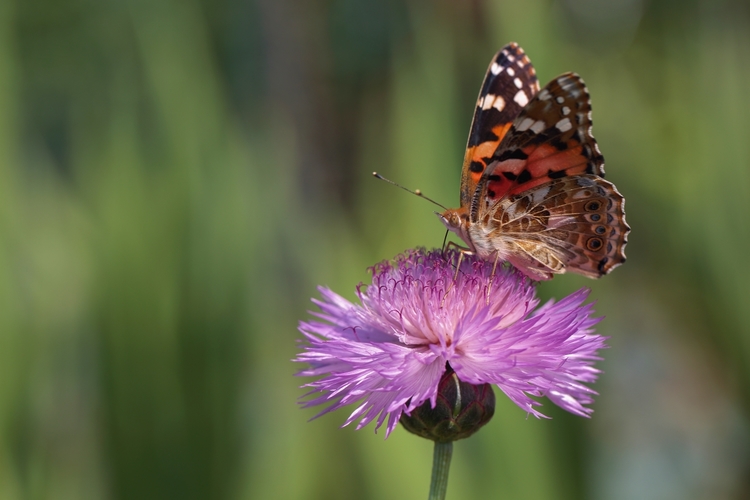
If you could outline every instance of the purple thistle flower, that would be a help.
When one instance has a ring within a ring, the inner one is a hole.
[[[583,384],[594,382],[599,372],[593,365],[599,349],[605,348],[605,337],[593,334],[593,327],[601,318],[592,318],[592,304],[583,304],[589,289],[582,289],[557,302],[551,301],[537,309],[534,283],[512,268],[498,266],[493,276],[493,263],[465,254],[455,283],[458,252],[416,249],[372,267],[372,284],[356,289],[361,305],[352,303],[326,288],[319,287],[323,300],[312,299],[322,312],[312,314],[320,320],[300,321],[300,330],[308,340],[294,361],[310,364],[310,368],[300,371],[297,375],[322,377],[303,386],[313,388],[306,396],[316,396],[302,403],[304,407],[332,403],[316,417],[349,404],[359,404],[343,425],[359,419],[357,430],[376,419],[376,430],[387,420],[386,436],[395,428],[403,412],[407,414],[428,400],[435,407],[438,385],[448,362],[461,381],[476,385],[495,384],[518,406],[536,417],[546,417],[534,408],[542,404],[531,397],[545,396],[566,411],[586,417],[594,410],[586,407],[597,393]]]

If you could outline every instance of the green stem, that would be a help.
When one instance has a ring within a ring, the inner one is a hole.
[[[444,500],[446,495],[449,471],[453,446],[452,441],[447,442],[435,442],[433,458],[433,465],[430,489],[428,500]]]

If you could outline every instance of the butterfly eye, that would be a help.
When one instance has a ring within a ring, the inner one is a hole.
[[[446,225],[451,229],[456,228],[460,226],[460,216],[455,212],[447,213],[442,214],[438,214]]]

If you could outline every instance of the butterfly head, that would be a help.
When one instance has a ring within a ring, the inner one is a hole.
[[[474,248],[469,232],[470,220],[468,212],[464,207],[457,209],[448,209],[441,213],[436,212],[436,213],[448,230],[452,231],[460,237],[470,248],[473,252]]]

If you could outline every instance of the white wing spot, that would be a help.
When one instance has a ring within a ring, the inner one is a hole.
[[[506,71],[507,71],[508,75],[512,76],[511,77],[515,76],[515,71],[510,67],[508,67]]]
[[[593,126],[589,126],[587,131],[589,136],[593,138],[592,127]]]
[[[546,101],[550,99],[551,98],[551,94],[550,93],[547,89],[543,89],[538,95],[538,98],[541,100]]]
[[[555,127],[561,131],[562,132],[566,132],[572,129],[572,124],[569,118],[566,117],[555,124]]]
[[[564,97],[560,96],[558,96],[557,98],[556,96],[556,101],[558,104],[562,104],[564,101]]]
[[[535,123],[534,119],[530,118],[525,118],[516,128],[517,131],[521,131],[522,132],[527,130]]]
[[[499,111],[503,110],[505,106],[505,101],[501,96],[497,96],[492,94],[488,94],[479,99],[478,106],[483,110],[487,110],[494,107]]]
[[[589,110],[587,114],[588,121],[592,121],[592,117],[591,110]]]
[[[501,66],[495,62],[493,62],[493,63],[490,70],[493,75],[495,75],[499,74],[502,70],[502,66]]]
[[[521,80],[519,78],[515,78],[514,81],[514,83],[518,89],[522,88],[523,84]]]
[[[570,108],[566,106],[563,106],[562,111],[563,115],[566,116],[571,112]]]
[[[520,60],[516,61],[516,62],[518,66],[518,67],[523,68],[524,64],[525,63],[521,60]]]
[[[502,96],[496,96],[493,105],[491,106],[495,108],[499,111],[503,111],[503,110],[505,106],[505,102]]]
[[[514,56],[510,54],[505,51],[504,52],[509,62],[513,62],[515,61],[515,57]]]
[[[529,102],[528,98],[523,90],[519,90],[514,97],[514,101],[518,104],[523,107],[524,106]]]
[[[545,130],[546,129],[546,125],[544,121],[540,120],[537,120],[530,128],[534,133],[538,134]]]
[[[600,155],[601,155],[601,152],[599,148],[598,143],[595,142],[594,144],[594,148],[597,154]]]

